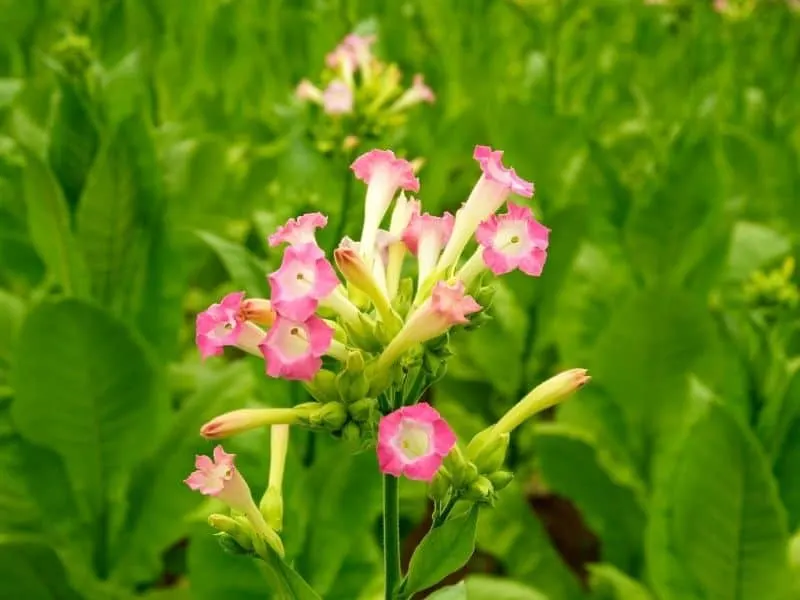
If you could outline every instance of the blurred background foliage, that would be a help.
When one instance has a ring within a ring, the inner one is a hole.
[[[286,405],[303,400],[299,388],[264,377],[259,361],[215,360],[202,365],[193,344],[193,315],[229,289],[267,295],[264,274],[277,259],[264,237],[288,217],[311,209],[330,213],[334,232],[357,233],[362,199],[360,186],[350,186],[349,157],[317,151],[309,111],[292,98],[297,81],[320,71],[324,56],[349,31],[378,33],[378,52],[407,74],[422,72],[438,97],[434,107],[419,108],[390,142],[410,158],[423,158],[421,199],[430,212],[457,208],[478,176],[470,151],[479,142],[506,150],[507,162],[538,185],[533,207],[553,232],[549,261],[540,280],[507,276],[498,291],[493,322],[456,343],[458,354],[430,398],[464,437],[494,421],[534,384],[564,367],[587,367],[594,379],[575,399],[515,437],[511,460],[518,479],[480,519],[477,555],[467,568],[471,575],[455,597],[472,599],[767,600],[800,596],[800,482],[800,347],[796,259],[800,258],[800,19],[784,2],[736,2],[722,15],[702,0],[656,3],[616,0],[171,0],[0,0],[0,580],[4,597],[34,599],[244,599],[268,597],[267,576],[249,561],[223,553],[204,522],[210,505],[182,485],[195,452],[209,449],[196,430],[214,414],[248,405]],[[326,599],[374,598],[380,591],[379,482],[372,453],[350,454],[340,441],[294,436],[287,477],[286,550],[298,569]],[[263,491],[268,461],[266,432],[231,440],[255,493]],[[406,544],[410,552],[429,513],[423,487],[403,487]]]

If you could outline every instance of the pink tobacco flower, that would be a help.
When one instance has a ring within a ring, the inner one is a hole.
[[[316,230],[326,226],[328,220],[326,216],[318,212],[304,214],[296,218],[291,218],[282,226],[278,227],[275,233],[269,236],[268,241],[270,246],[275,247],[282,244],[299,245],[312,243],[316,245]]]
[[[379,424],[377,450],[379,464],[381,472],[398,477],[403,475],[412,480],[431,481],[441,465],[444,458],[456,444],[456,435],[440,414],[427,403],[420,403],[415,405],[401,408],[382,418]]]
[[[286,250],[280,268],[267,277],[271,288],[272,306],[279,315],[295,321],[304,321],[315,312],[321,299],[326,297],[340,284],[332,265],[322,256],[319,248],[312,243],[289,246]]]
[[[384,350],[378,360],[379,366],[386,367],[392,364],[405,352],[416,344],[422,343],[442,335],[455,325],[469,323],[467,316],[480,310],[481,306],[475,299],[465,293],[465,286],[462,281],[456,280],[451,283],[443,281],[437,282],[428,298],[413,312],[400,331]]]
[[[403,234],[403,240],[408,248],[418,259],[418,279],[420,286],[432,271],[436,264],[442,249],[452,234],[454,219],[450,213],[446,213],[441,217],[433,216],[427,213],[417,214],[412,215],[408,225]]]
[[[422,74],[416,74],[413,79],[412,87],[405,91],[391,106],[389,110],[395,112],[400,111],[423,102],[431,104],[435,102],[436,97],[430,87],[426,85]]]
[[[293,380],[310,381],[322,366],[322,357],[331,347],[333,340],[333,329],[317,316],[311,316],[304,321],[295,321],[279,315],[260,348],[266,360],[266,371],[269,376]]]
[[[248,514],[255,505],[248,485],[236,468],[234,464],[235,455],[226,453],[221,445],[214,447],[213,458],[203,455],[197,455],[195,463],[195,471],[184,481],[192,490],[196,490],[205,495],[217,497],[234,509]]]
[[[506,168],[502,163],[503,151],[493,151],[489,146],[475,146],[473,157],[480,163],[482,174],[465,203],[456,214],[453,233],[441,256],[438,266],[440,270],[448,267],[457,262],[465,246],[476,230],[479,224],[497,211],[506,200],[511,193],[530,198],[534,192],[534,184],[519,177],[513,168]]]
[[[368,184],[365,202],[365,213],[361,239],[361,250],[367,263],[371,266],[376,240],[377,232],[398,188],[418,192],[420,183],[416,177],[411,163],[403,159],[397,158],[391,150],[371,150],[360,156],[350,165],[356,177]]]
[[[340,80],[333,80],[323,92],[323,108],[325,112],[330,115],[335,115],[348,114],[352,112],[354,100],[353,92],[348,84]]]
[[[252,354],[264,337],[264,332],[256,325],[248,321],[246,316],[250,301],[244,300],[245,292],[234,292],[227,295],[218,303],[214,303],[206,310],[198,314],[196,318],[196,343],[204,359],[213,356],[222,355],[224,346],[235,346]]]
[[[486,265],[497,275],[507,273],[516,268],[529,275],[537,276],[541,274],[547,255],[548,240],[550,230],[536,221],[530,208],[517,205],[509,201],[507,214],[493,215],[477,227],[476,238],[482,249],[482,257]]]
[[[295,93],[296,98],[303,101],[311,101],[321,105],[323,101],[323,92],[307,79],[302,79],[296,88]]]
[[[363,70],[369,70],[369,65],[372,60],[371,46],[377,38],[373,35],[367,36],[362,36],[355,34],[349,34],[344,39],[335,49],[326,55],[325,61],[327,66],[332,69],[338,69],[344,76],[348,80],[352,79],[354,73],[357,67]]]

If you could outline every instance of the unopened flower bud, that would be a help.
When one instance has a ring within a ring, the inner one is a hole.
[[[449,491],[451,484],[449,477],[445,469],[439,469],[439,470],[432,480],[428,490],[428,496],[435,502],[440,502],[445,499]]]
[[[484,476],[479,476],[469,484],[464,495],[465,499],[488,504],[493,504],[495,495],[494,487],[489,479]]]
[[[306,383],[305,386],[309,393],[317,400],[322,403],[332,402],[339,400],[339,393],[337,387],[337,375],[330,370],[322,369],[314,377],[312,381]]]
[[[498,470],[493,473],[486,475],[487,479],[491,482],[496,492],[501,490],[508,486],[514,478],[514,474],[510,471]]]
[[[346,368],[349,372],[354,373],[361,373],[364,369],[365,363],[363,354],[359,351],[351,351],[348,355],[346,362]]]
[[[272,326],[275,320],[276,314],[269,300],[258,298],[250,298],[242,301],[241,310],[242,317],[246,320],[268,327]]]
[[[349,403],[357,401],[368,395],[370,384],[363,370],[355,373],[352,373],[347,370],[343,370],[337,377],[337,388],[342,401]]]
[[[244,546],[236,537],[224,532],[220,532],[214,535],[224,552],[234,555],[242,555],[253,556],[253,546],[252,542],[248,537],[247,542],[248,546]]]
[[[358,443],[361,439],[361,431],[359,426],[354,422],[350,421],[343,427],[341,431],[343,439],[348,442],[353,443]]]
[[[443,463],[449,474],[454,488],[459,489],[465,488],[478,478],[478,471],[474,464],[467,460],[458,446],[455,446],[451,452],[445,457]]]
[[[334,251],[334,259],[339,270],[348,283],[368,296],[384,323],[389,324],[397,324],[399,330],[400,319],[391,308],[390,301],[379,285],[374,276],[371,269],[360,255],[351,247],[340,247]]]
[[[377,400],[374,398],[363,398],[348,405],[348,412],[353,420],[360,422],[368,422],[375,414],[377,410]]]
[[[268,524],[271,528],[278,532],[282,530],[283,518],[283,500],[281,490],[275,487],[268,487],[260,503],[260,510]]]
[[[320,428],[335,431],[340,430],[347,420],[347,411],[345,406],[340,402],[331,402],[321,406],[321,407],[309,416],[309,423],[312,428]]]
[[[238,409],[216,417],[201,427],[200,434],[207,439],[219,439],[261,427],[277,424],[292,424],[301,422],[306,416],[307,411],[298,406],[291,408]]]
[[[499,434],[510,432],[527,419],[534,415],[563,401],[575,391],[587,383],[590,379],[586,370],[578,368],[563,372],[549,379],[535,388],[506,413],[494,427],[495,432]]]
[[[483,474],[492,473],[501,468],[505,460],[510,440],[510,436],[507,432],[503,434],[495,434],[473,454],[470,453],[471,443],[467,450],[467,456],[475,465],[479,472]]]
[[[253,547],[251,537],[252,533],[252,529],[246,521],[242,522],[231,517],[213,512],[208,518],[209,525],[218,531],[224,533],[236,543],[240,548],[240,553],[252,551]],[[227,550],[229,548],[223,544]]]

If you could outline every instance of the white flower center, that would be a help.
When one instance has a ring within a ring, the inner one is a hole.
[[[494,249],[507,255],[516,255],[524,253],[529,249],[530,243],[525,222],[517,220],[504,223],[499,227],[494,239]]]
[[[288,292],[294,297],[302,297],[307,295],[314,286],[316,275],[315,270],[305,265],[297,265],[296,267],[289,270],[284,277],[285,286]]]
[[[428,454],[430,449],[430,443],[431,431],[430,425],[410,420],[403,420],[394,444],[400,450],[407,460],[416,460]]]
[[[304,328],[297,326],[291,326],[282,338],[281,349],[286,356],[293,358],[307,354],[309,347],[309,343],[307,333]]]

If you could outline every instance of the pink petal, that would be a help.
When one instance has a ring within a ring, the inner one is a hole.
[[[540,276],[542,272],[547,256],[546,250],[539,248],[534,248],[531,254],[523,258],[519,265],[520,270],[525,273],[532,276]]]
[[[330,347],[333,339],[334,329],[318,317],[312,315],[305,323],[306,329],[310,338],[310,351],[313,356],[320,357],[326,353]]]
[[[412,419],[426,423],[433,423],[441,419],[440,414],[429,404],[425,402],[422,402],[414,405],[404,407],[399,409],[403,418]]]
[[[418,191],[420,183],[414,174],[411,163],[403,159],[397,158],[391,150],[380,150],[374,149],[363,154],[350,165],[357,178],[369,184],[374,174],[381,170],[386,170],[391,180],[396,183],[396,186],[409,191]]]
[[[197,455],[195,461],[195,468],[201,471],[206,471],[211,469],[214,467],[214,463],[211,458],[205,455]]]
[[[443,457],[447,455],[452,450],[456,443],[457,439],[455,434],[447,422],[443,419],[439,419],[433,422],[433,449],[435,453]]]
[[[188,476],[184,481],[189,488],[193,490],[199,490],[205,485],[206,477],[203,473],[199,471],[195,471]]]
[[[411,480],[427,481],[431,481],[440,467],[443,461],[443,457],[434,453],[419,459],[406,465],[403,470],[403,474]]]
[[[491,271],[496,275],[501,275],[512,271],[517,266],[511,257],[498,251],[491,247],[483,247],[482,257],[484,262]]]
[[[502,159],[503,155],[503,151],[493,151],[490,147],[477,145],[475,148],[473,156],[479,162],[484,175],[488,179],[505,186],[511,191],[519,195],[526,197],[531,197],[534,192],[534,188],[533,183],[520,178],[512,168],[506,168],[503,164]]]
[[[389,474],[399,478],[403,473],[403,463],[398,451],[388,444],[380,443],[376,447],[378,459],[379,468],[382,473]]]
[[[235,454],[230,454],[226,453],[221,445],[217,445],[213,450],[213,454],[214,460],[217,465],[225,465],[231,467],[234,465]]]

